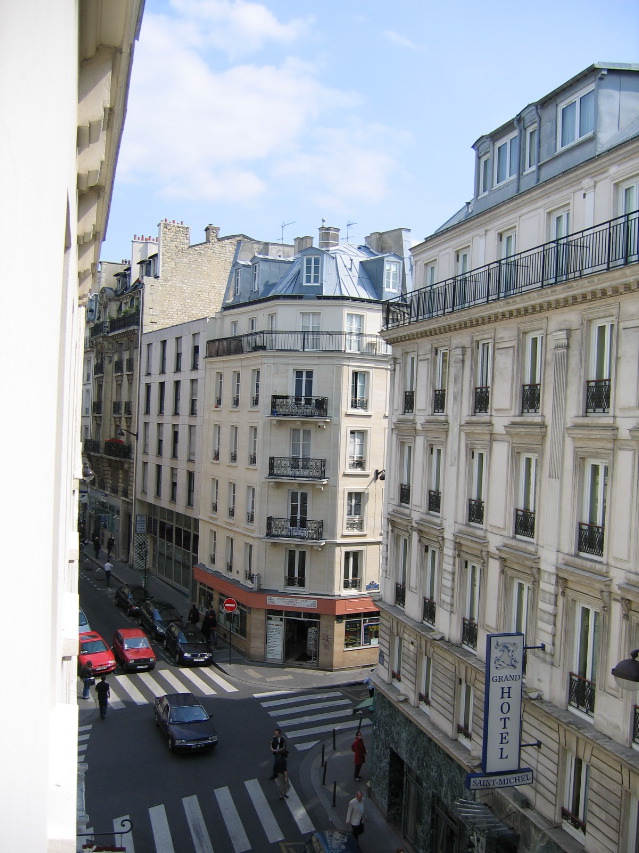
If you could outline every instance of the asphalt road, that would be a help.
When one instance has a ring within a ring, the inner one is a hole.
[[[149,675],[123,674],[120,668],[107,677],[112,686],[112,705],[105,721],[101,721],[95,703],[80,700],[80,736],[83,742],[83,761],[87,764],[85,806],[93,833],[111,833],[123,818],[133,821],[133,833],[112,837],[96,835],[96,840],[116,841],[132,853],[242,853],[246,851],[300,851],[303,835],[326,824],[326,813],[301,769],[308,764],[309,755],[329,736],[320,729],[351,717],[352,705],[361,698],[356,692],[336,689],[277,695],[253,694],[254,685],[232,680],[214,667],[181,669],[169,661],[159,643],[152,641],[159,663]],[[211,752],[185,755],[171,753],[153,718],[153,696],[163,692],[184,692],[190,689],[201,697],[202,704],[212,716],[219,735],[219,745]],[[107,590],[103,573],[81,569],[80,601],[92,627],[111,643],[115,629],[138,624],[113,605],[116,582]],[[270,780],[272,761],[269,745],[274,729],[281,717],[293,731],[298,744],[289,739],[289,772],[292,786],[288,799],[280,801],[275,783]]]

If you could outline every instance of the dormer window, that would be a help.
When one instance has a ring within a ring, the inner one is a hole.
[[[563,148],[575,142],[593,132],[595,127],[594,118],[595,98],[594,88],[578,94],[558,105],[558,148]]]
[[[490,188],[490,155],[483,155],[479,161],[479,195],[485,194]]]
[[[495,185],[501,184],[516,174],[518,158],[518,138],[516,133],[495,146]]]
[[[530,171],[538,164],[538,154],[537,150],[538,140],[538,129],[537,125],[533,125],[526,129],[525,138],[525,162],[524,167],[525,171]]]
[[[315,255],[304,257],[304,285],[315,285],[320,283],[320,257]]]
[[[384,286],[386,290],[397,291],[399,287],[399,278],[400,264],[396,261],[387,261],[385,265],[384,276]]]
[[[241,270],[239,268],[234,271],[234,296],[239,296],[240,292],[240,274]]]
[[[259,271],[259,264],[255,263],[252,268],[252,283],[251,287],[252,291],[258,291]]]

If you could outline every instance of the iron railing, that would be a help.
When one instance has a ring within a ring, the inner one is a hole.
[[[569,694],[568,703],[569,705],[590,716],[594,716],[595,706],[596,686],[595,682],[570,671],[569,676]]]
[[[229,561],[227,561],[226,564],[226,568],[227,572],[232,573],[233,571],[233,563]]]
[[[303,457],[269,457],[269,477],[277,478],[280,477],[300,479],[309,479],[314,480],[326,478],[326,460]]]
[[[639,745],[639,705],[633,705],[633,727],[632,742]]]
[[[249,453],[248,461],[249,465],[256,465],[256,454],[254,453]]]
[[[351,516],[346,518],[346,522],[345,527],[347,531],[363,531],[364,527],[364,521],[363,517],[359,516]]]
[[[211,512],[217,513],[218,509],[218,502],[216,501],[212,501],[211,504]]]
[[[539,413],[540,409],[540,383],[534,384],[526,384],[522,385],[522,401],[521,408],[522,414],[529,413]]]
[[[364,471],[366,467],[366,461],[364,458],[356,456],[349,456],[348,461],[348,466],[349,470],[357,470]]]
[[[252,406],[256,408],[259,404],[259,394],[255,394],[252,398]]]
[[[126,459],[130,459],[132,456],[132,446],[119,441],[108,440],[104,442],[104,451],[105,455]]]
[[[439,513],[441,510],[441,492],[437,490],[429,490],[428,495],[428,509],[430,512]]]
[[[561,809],[562,820],[568,823],[575,829],[585,834],[586,830],[586,822],[581,820],[579,817],[573,814],[567,809],[563,806]]]
[[[233,506],[229,506],[228,509],[228,517],[230,518],[234,518],[235,514],[235,507]]]
[[[122,411],[122,401],[112,401],[112,414],[115,415],[121,415]]]
[[[130,357],[125,359],[125,372],[128,373],[132,373],[134,370],[134,358]]]
[[[132,414],[132,401],[124,401],[124,415],[127,416],[131,416]]]
[[[101,441],[94,439],[84,439],[83,445],[85,452],[90,453],[100,453],[101,449]]]
[[[108,332],[110,333],[134,326],[138,326],[140,321],[140,312],[138,310],[108,320]]]
[[[335,331],[259,331],[231,337],[206,341],[206,358],[236,355],[259,351],[309,352],[359,352],[369,355],[389,355],[391,350],[388,344],[378,335],[358,335],[358,349],[353,349],[353,334]]]
[[[124,370],[124,361],[123,359],[119,359],[114,361],[114,373],[117,374],[123,374]]]
[[[415,393],[414,391],[404,391],[403,413],[414,413]]]
[[[237,452],[230,451],[229,456],[229,460],[232,464],[237,462]]]
[[[286,576],[285,581],[285,587],[293,587],[306,588],[306,580],[304,576]]]
[[[423,599],[423,609],[422,620],[428,623],[434,625],[435,623],[436,609],[436,605],[435,600],[425,597]]]
[[[357,590],[361,590],[362,582],[362,578],[343,578],[343,588],[346,589]]]
[[[445,412],[446,395],[446,389],[434,389],[433,402],[433,413],[439,414]]]
[[[411,488],[410,484],[405,484],[399,483],[399,503],[406,505],[410,504],[410,498]]]
[[[635,211],[573,234],[565,238],[551,241],[531,249],[497,261],[401,296],[384,303],[384,328],[389,329],[441,316],[471,307],[496,301],[635,263],[639,260],[639,216]]]
[[[251,524],[254,523],[254,511],[247,511],[246,515],[246,519],[247,523]]]
[[[477,499],[469,499],[468,504],[468,523],[483,524],[484,520],[484,501]]]
[[[239,395],[233,395],[232,400],[232,406],[233,408],[237,408],[239,407],[240,399]]]
[[[406,588],[405,584],[397,583],[395,585],[395,603],[397,606],[404,607],[405,603]]]
[[[104,375],[104,367],[105,366],[104,359],[100,359],[95,362],[94,367],[94,375]]]
[[[604,526],[600,526],[584,523],[578,523],[578,552],[602,557],[604,548]]]
[[[474,388],[474,414],[483,414],[489,412],[490,394],[490,386],[480,386]]]
[[[92,413],[95,415],[101,415],[102,413],[102,400],[92,401]]]
[[[364,397],[351,396],[350,401],[350,408],[363,411],[368,411],[368,398]]]
[[[320,541],[323,537],[323,520],[312,520],[301,517],[285,518],[277,518],[270,516],[267,519],[266,536],[270,538],[302,539],[312,541]]]
[[[94,323],[90,330],[90,338],[92,339],[106,333],[107,331],[107,323],[103,321],[98,322]]]
[[[328,397],[300,396],[272,395],[271,400],[271,416],[279,416],[301,418],[326,418],[328,409]]]
[[[515,535],[530,538],[534,538],[535,532],[535,512],[530,510],[522,509],[515,509]]]
[[[586,383],[586,413],[607,413],[610,409],[610,398],[611,384],[610,379],[600,379],[596,380],[588,380]]]
[[[478,631],[478,625],[475,620],[467,618],[462,618],[462,645],[475,650],[477,649]]]

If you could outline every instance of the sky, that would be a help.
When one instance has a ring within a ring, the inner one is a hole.
[[[360,244],[370,232],[402,227],[410,229],[415,244],[434,231],[472,197],[475,140],[513,118],[527,103],[537,100],[594,62],[639,62],[639,4],[634,0],[537,0],[533,3],[463,0],[201,0],[147,0],[140,35],[135,51],[127,113],[102,260],[129,259],[133,235],[157,236],[157,223],[164,218],[189,225],[191,243],[203,242],[207,224],[219,225],[221,235],[242,233],[259,240],[292,242],[295,236],[317,236],[322,220],[341,229],[339,237]]]

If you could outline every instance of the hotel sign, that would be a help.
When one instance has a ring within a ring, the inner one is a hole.
[[[267,606],[278,607],[294,607],[300,610],[303,609],[317,609],[318,603],[316,599],[275,596],[268,595],[266,599]]]

